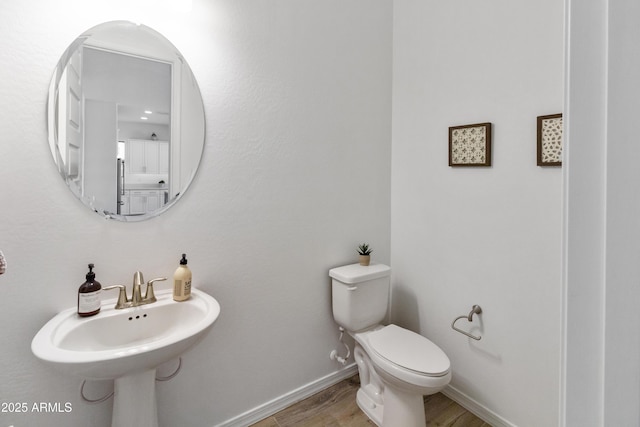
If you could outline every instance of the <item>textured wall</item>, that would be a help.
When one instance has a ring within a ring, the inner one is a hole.
[[[561,229],[562,169],[536,167],[536,116],[563,112],[563,5],[561,1],[512,2],[499,0],[442,2],[401,0],[394,2],[394,29],[392,197],[392,263],[394,270],[394,320],[425,334],[445,350],[453,364],[452,388],[496,423],[529,427],[558,425],[561,315]],[[489,168],[450,168],[447,161],[448,126],[493,122],[493,166]],[[449,328],[453,318],[469,312],[474,303],[482,306],[482,341],[474,342]]]
[[[102,285],[130,281],[134,271],[141,270],[148,276],[171,275],[182,252],[188,253],[195,285],[218,298],[223,314],[206,340],[185,356],[183,370],[172,382],[158,384],[161,426],[213,426],[339,369],[327,356],[337,344],[337,330],[331,318],[328,268],[356,261],[355,246],[365,240],[375,246],[374,259],[388,264],[390,243],[391,3],[382,0],[322,1],[194,1],[192,13],[183,14],[141,1],[115,1],[105,2],[26,0],[0,4],[0,97],[2,101],[0,153],[0,247],[8,261],[7,273],[0,277],[1,370],[0,375],[0,402],[71,402],[73,411],[65,414],[0,413],[0,426],[109,426],[110,405],[86,406],[78,396],[79,380],[62,376],[39,363],[31,354],[30,341],[38,329],[57,312],[75,304],[77,288],[84,279],[86,264],[93,261]],[[45,109],[49,80],[60,55],[77,35],[100,22],[121,19],[137,20],[161,32],[181,50],[198,79],[205,103],[207,134],[202,167],[182,201],[158,218],[133,225],[106,221],[89,211],[72,196],[58,176],[48,151]],[[94,398],[110,385],[90,384],[87,391]]]

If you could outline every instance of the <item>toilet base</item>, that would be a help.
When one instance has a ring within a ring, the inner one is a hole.
[[[370,357],[357,342],[353,353],[358,366],[361,385],[357,392],[356,400],[359,407],[378,427],[426,427],[426,422],[423,395],[410,387],[406,390],[398,386],[397,381],[384,380],[373,368]]]
[[[384,405],[376,403],[363,388],[358,389],[356,400],[359,407],[378,427],[426,427],[426,422],[423,396],[419,395],[405,393],[399,390],[386,387],[384,393]]]
[[[359,388],[357,392],[356,401],[359,408],[379,427],[383,427],[383,405],[377,403],[367,394],[363,388]]]
[[[425,427],[426,425],[424,402],[423,396],[412,393],[407,393],[394,387],[386,386],[384,393],[384,410],[382,427],[400,426],[407,427]]]

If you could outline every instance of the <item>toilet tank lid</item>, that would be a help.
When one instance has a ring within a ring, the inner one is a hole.
[[[353,284],[365,281],[389,276],[391,269],[388,265],[373,263],[368,266],[363,266],[357,263],[353,264],[334,268],[329,271],[329,276],[345,284]]]

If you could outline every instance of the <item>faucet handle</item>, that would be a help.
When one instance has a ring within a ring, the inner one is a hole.
[[[104,290],[119,289],[119,293],[117,302],[115,306],[115,309],[119,309],[126,308],[128,305],[129,301],[126,294],[126,289],[125,285],[110,285],[112,286],[103,287],[102,289]]]
[[[157,301],[156,296],[155,298],[154,292],[153,283],[157,281],[164,281],[168,279],[164,277],[159,277],[161,278],[156,278],[151,280],[147,282],[147,286],[144,299],[145,302],[153,302]]]

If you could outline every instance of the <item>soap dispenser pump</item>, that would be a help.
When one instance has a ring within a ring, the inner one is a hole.
[[[191,288],[192,274],[187,264],[186,254],[182,254],[179,267],[176,270],[174,274],[174,280],[173,299],[176,301],[184,301],[189,299],[191,292]]]
[[[100,292],[102,287],[100,283],[95,280],[95,273],[93,272],[94,264],[88,264],[89,271],[86,275],[86,281],[79,287],[78,294],[78,306],[77,311],[79,316],[86,317],[96,315],[100,310],[101,305]]]

